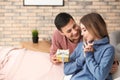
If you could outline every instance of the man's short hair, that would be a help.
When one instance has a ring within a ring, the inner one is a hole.
[[[69,23],[70,19],[73,19],[74,20],[72,16],[69,14],[65,12],[61,12],[63,13],[59,13],[56,17],[54,21],[54,23],[57,29],[61,31],[61,28],[65,26]]]

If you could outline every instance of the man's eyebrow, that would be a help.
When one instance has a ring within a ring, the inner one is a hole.
[[[76,23],[72,26],[75,27],[77,24]]]

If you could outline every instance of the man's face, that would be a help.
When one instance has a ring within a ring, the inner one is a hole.
[[[70,19],[69,23],[65,26],[62,28],[61,27],[62,35],[66,36],[69,40],[76,43],[77,42],[78,42],[81,36],[80,33],[81,35],[80,27],[76,24],[74,20]]]

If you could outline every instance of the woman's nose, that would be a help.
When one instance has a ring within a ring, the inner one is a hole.
[[[81,30],[81,34],[83,37],[83,32]]]

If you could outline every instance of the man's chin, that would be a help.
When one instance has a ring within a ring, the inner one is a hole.
[[[79,38],[74,38],[73,40],[74,42],[78,42],[79,40]]]
[[[75,40],[79,40],[80,38],[80,36],[78,36],[73,39]]]

